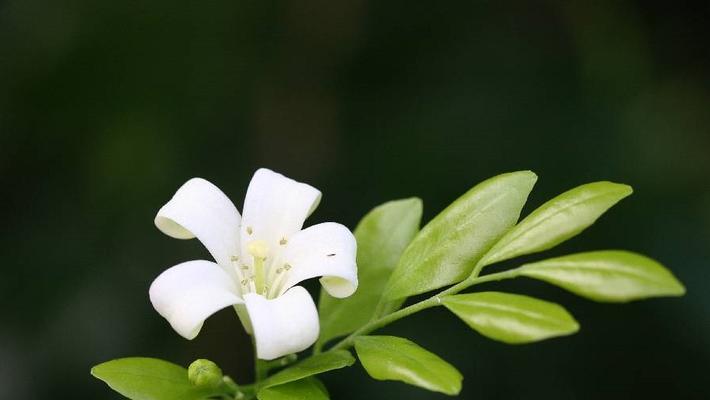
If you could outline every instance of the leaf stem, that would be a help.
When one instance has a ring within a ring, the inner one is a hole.
[[[465,280],[431,297],[379,318],[363,326],[331,347],[328,351],[344,349],[351,347],[354,343],[356,337],[367,334],[400,319],[425,309],[441,305],[441,297],[455,294],[471,286],[492,281],[497,281],[516,277],[520,268],[490,274],[479,277],[477,275],[481,268],[476,268],[471,276]]]

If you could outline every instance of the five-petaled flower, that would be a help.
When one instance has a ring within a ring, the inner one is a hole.
[[[189,261],[170,268],[157,277],[150,287],[150,298],[154,307],[180,335],[188,339],[196,337],[206,318],[224,307],[234,306],[247,332],[253,336],[258,358],[268,360],[303,350],[315,342],[320,331],[317,310],[310,295],[302,286],[294,286],[305,279],[318,277],[325,290],[334,297],[348,297],[357,289],[356,241],[351,232],[342,225],[330,222],[318,224],[302,230],[303,223],[319,204],[321,194],[317,189],[266,169],[258,169],[248,187],[242,216],[224,193],[208,181],[196,177],[187,181],[159,211],[155,219],[156,226],[167,235],[180,239],[199,238],[217,262],[201,260]]]

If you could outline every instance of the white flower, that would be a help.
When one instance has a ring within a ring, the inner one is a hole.
[[[302,286],[294,286],[305,279],[318,277],[325,290],[335,297],[348,297],[357,289],[356,242],[351,232],[342,225],[328,222],[302,229],[303,223],[319,204],[321,194],[317,189],[266,169],[258,169],[248,187],[242,216],[222,191],[204,179],[194,178],[185,183],[159,211],[155,219],[156,226],[167,235],[180,239],[199,238],[217,262],[201,260],[185,262],[168,269],[155,279],[149,291],[152,304],[180,335],[191,340],[198,334],[206,318],[221,309],[234,305],[245,328],[254,337],[258,358],[268,360],[303,350],[315,342],[319,333],[319,322],[316,308],[310,295]]]

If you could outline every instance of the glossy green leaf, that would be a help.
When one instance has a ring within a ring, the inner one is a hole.
[[[303,379],[276,386],[266,388],[258,392],[257,396],[258,400],[326,400],[330,398],[324,385],[319,381],[312,377]]]
[[[550,200],[535,210],[501,238],[486,255],[480,263],[486,265],[523,255],[534,253],[549,249],[575,236],[591,225],[606,211],[618,202],[632,193],[632,188],[626,185],[609,182],[595,182],[576,187]]]
[[[685,292],[685,288],[673,275],[670,271],[657,262],[645,256],[625,251],[615,251],[599,251],[582,253],[545,260],[525,265],[520,270],[521,275],[545,281],[561,287],[583,297],[602,302],[622,302],[651,297],[666,296],[682,296]]]
[[[319,304],[320,325],[321,329],[319,343],[323,343],[332,338],[350,333],[366,323],[373,317],[385,286],[403,251],[418,231],[422,213],[422,203],[420,199],[412,198],[387,202],[373,209],[361,220],[354,232],[358,246],[357,259],[359,286],[355,294],[347,298],[337,299],[329,295],[322,289]]]
[[[422,293],[461,281],[470,274],[476,263],[505,232],[517,222],[521,210],[537,178],[530,170],[499,175],[477,185],[455,201],[424,227],[405,250],[385,290],[385,298],[392,300]]]
[[[108,384],[113,390],[130,399],[137,400],[186,400],[205,399],[210,396],[222,393],[219,389],[199,388],[193,385],[188,379],[188,373],[185,368],[160,359],[133,357],[113,360],[94,366],[91,370],[92,375]]]
[[[395,380],[430,390],[456,396],[461,390],[462,375],[457,369],[436,355],[406,339],[392,336],[362,336],[355,339],[355,349],[363,366],[370,376],[378,380]]]
[[[565,309],[556,304],[526,296],[497,292],[480,292],[475,293],[447,296],[442,299],[444,306],[454,313],[472,328],[484,336],[499,341],[511,344],[528,343],[554,337],[572,334],[579,329],[579,325]]]
[[[345,350],[340,350],[336,351],[331,351],[312,356],[277,373],[266,379],[260,386],[261,390],[270,387],[276,386],[295,381],[328,371],[346,367],[352,365],[355,360],[351,353]]]

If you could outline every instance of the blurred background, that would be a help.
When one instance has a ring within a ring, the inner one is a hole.
[[[482,338],[443,310],[430,310],[387,327],[383,332],[409,337],[457,366],[465,376],[461,398],[484,399],[708,398],[707,373],[710,362],[710,66],[710,8],[707,2],[617,1],[475,1],[423,2],[349,0],[338,2],[323,1],[100,2],[85,0],[7,0],[0,2],[0,184],[2,208],[0,302],[0,399],[120,398],[88,373],[92,365],[109,359],[134,355],[161,357],[185,365],[199,356],[214,359],[240,383],[252,379],[250,345],[232,311],[212,316],[199,338],[191,343],[179,337],[151,307],[146,293],[151,282],[163,269],[182,261],[209,256],[197,241],[175,241],[161,234],[152,224],[156,211],[190,176],[206,177],[225,191],[240,208],[251,173],[264,165],[323,190],[323,203],[307,224],[335,219],[351,227],[371,208],[384,201],[416,195],[425,201],[425,222],[478,181],[503,172],[531,168],[541,177],[523,214],[560,192],[589,181],[610,180],[631,184],[636,191],[581,236],[537,258],[591,249],[624,248],[648,254],[666,264],[687,285],[687,296],[618,305],[596,304],[537,281],[512,281],[486,287],[527,293],[564,304],[583,325],[578,335],[525,346],[508,346]],[[334,399],[437,399],[446,397],[394,382],[374,382],[357,366],[322,376]]]

